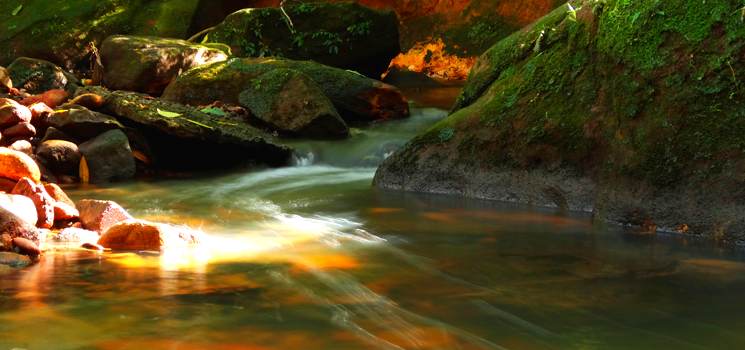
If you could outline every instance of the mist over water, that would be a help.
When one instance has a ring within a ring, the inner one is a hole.
[[[741,349],[745,343],[745,254],[739,250],[678,236],[654,235],[636,230],[594,224],[588,215],[520,205],[455,197],[378,190],[370,186],[377,164],[398,147],[447,116],[439,102],[415,100],[411,119],[378,124],[355,132],[351,140],[332,142],[297,142],[296,166],[189,178],[66,188],[74,201],[85,198],[115,200],[137,218],[200,229],[216,238],[203,247],[190,250],[52,254],[28,269],[0,280],[0,349],[546,349]]]

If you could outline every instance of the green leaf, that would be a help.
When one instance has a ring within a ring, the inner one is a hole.
[[[188,121],[194,124],[210,129],[214,129],[213,127],[200,123],[199,122],[188,119],[185,119]]]
[[[230,126],[236,126],[239,124],[231,123],[217,121],[216,123],[218,124]]]
[[[85,87],[86,86],[88,85],[85,83],[85,79],[81,79],[80,81],[81,85]]]
[[[13,16],[15,16],[22,10],[23,6],[22,4],[20,5],[13,10],[12,15]]]
[[[164,110],[157,109],[158,114],[164,117],[170,118],[174,118],[180,116],[182,115],[177,113],[166,111],[162,111]]]
[[[210,107],[212,108],[206,108],[202,110],[201,111],[201,112],[214,115],[221,116],[226,116],[226,113],[222,110],[220,108],[214,107]]]

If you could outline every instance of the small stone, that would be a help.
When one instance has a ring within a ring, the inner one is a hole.
[[[4,265],[12,267],[23,267],[29,265],[32,261],[27,257],[19,254],[7,252],[0,252],[0,265]]]
[[[81,143],[79,141],[63,132],[53,127],[49,127],[46,131],[44,136],[41,142],[43,143],[50,140],[60,140],[67,141],[77,144]]]
[[[30,137],[36,135],[36,130],[34,126],[29,122],[22,122],[6,129],[2,132],[3,136],[8,138],[23,137],[29,136]]]
[[[54,215],[55,221],[60,220],[66,220],[75,219],[79,218],[79,211],[73,207],[67,204],[60,202],[56,202],[54,205]]]
[[[0,147],[0,177],[17,181],[24,177],[30,179],[34,182],[39,182],[41,175],[39,168],[32,158],[25,154],[24,153]]]
[[[14,125],[18,123],[29,122],[31,121],[31,114],[30,110],[26,107],[21,105],[7,104],[0,108],[0,129],[4,129]]]
[[[121,222],[113,226],[100,236],[97,243],[104,247],[114,249],[147,249],[178,248],[202,244],[207,235],[198,231],[186,230],[179,229],[168,225],[153,223],[142,220],[131,219]]]
[[[0,251],[9,251],[12,247],[12,238],[9,234],[5,233],[4,234],[0,234]]]
[[[44,187],[48,194],[57,202],[61,202],[66,204],[74,208],[75,204],[64,192],[58,185],[54,184],[45,184]]]
[[[25,196],[8,194],[0,194],[0,207],[4,208],[30,224],[35,225],[38,219],[38,216],[35,205],[31,199]]]
[[[12,239],[13,245],[19,248],[20,255],[21,254],[32,256],[37,256],[41,254],[41,250],[40,250],[38,245],[31,241],[27,239],[18,237]]]
[[[33,148],[30,142],[22,140],[15,142],[8,147],[9,149],[23,153],[30,156],[33,152]]]
[[[80,221],[85,229],[102,233],[117,223],[127,220],[134,219],[119,205],[112,201],[90,200],[82,200],[77,203],[76,208],[79,212],[80,216]]]
[[[52,114],[54,114],[54,110],[53,110],[43,102],[39,102],[28,107],[31,113],[31,124],[35,126],[38,129],[45,129],[49,127],[49,119]]]
[[[28,197],[33,201],[37,211],[38,218],[36,226],[40,228],[51,228],[54,223],[54,207],[55,201],[47,193],[43,186],[36,184],[27,178],[23,178],[18,183],[11,193]]]
[[[82,157],[77,145],[69,141],[57,140],[49,140],[40,145],[37,150],[36,155],[43,160],[53,173],[65,173],[79,164]]]

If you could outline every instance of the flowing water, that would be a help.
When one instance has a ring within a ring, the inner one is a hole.
[[[72,199],[93,198],[116,200],[138,218],[197,228],[217,237],[199,249],[103,253],[63,252],[46,255],[38,264],[0,279],[0,349],[167,349],[172,350],[227,349],[745,349],[745,255],[742,250],[688,238],[595,224],[588,215],[520,205],[443,196],[371,189],[375,166],[399,145],[444,117],[454,93],[440,90],[441,98],[423,93],[414,96],[413,116],[408,120],[381,124],[356,132],[352,141],[299,143],[295,167],[135,182],[101,187],[67,187]]]

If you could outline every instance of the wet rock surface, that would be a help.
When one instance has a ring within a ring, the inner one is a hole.
[[[114,225],[101,235],[96,243],[106,248],[117,249],[147,249],[178,248],[202,244],[204,238],[204,234],[197,231],[179,229],[168,225],[152,223],[142,220],[127,220]]]
[[[80,221],[84,229],[97,232],[102,233],[112,226],[118,223],[126,220],[133,219],[120,205],[112,201],[90,200],[81,200],[76,204],[76,208],[79,212],[80,216]]]

